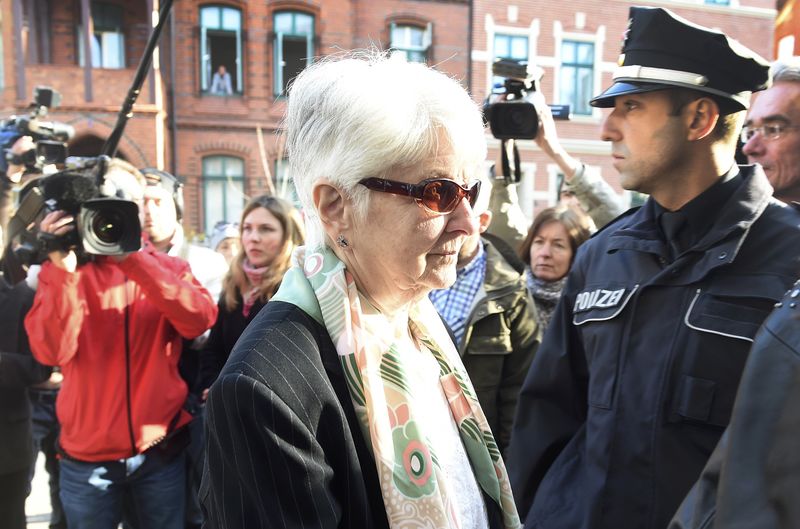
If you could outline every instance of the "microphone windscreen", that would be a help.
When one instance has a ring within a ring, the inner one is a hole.
[[[77,214],[82,203],[97,196],[98,190],[92,178],[75,172],[63,172],[51,175],[42,180],[43,196],[45,201],[52,200],[56,203],[56,209],[63,210],[71,214]]]

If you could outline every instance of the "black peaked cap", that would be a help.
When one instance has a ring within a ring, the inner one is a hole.
[[[723,33],[690,22],[663,8],[641,7],[631,7],[628,28],[619,61],[619,66],[614,73],[615,84],[591,100],[590,105],[597,107],[610,107],[614,105],[614,98],[621,95],[645,92],[679,86],[715,95],[727,103],[731,111],[748,109],[751,92],[766,89],[769,77],[769,63],[757,54]]]

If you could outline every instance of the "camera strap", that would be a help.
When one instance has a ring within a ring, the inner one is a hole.
[[[508,140],[501,140],[501,159],[503,174],[508,182],[519,183],[521,179],[521,171],[519,151],[515,139],[510,139]],[[509,159],[513,157],[514,163],[514,168],[512,173]]]

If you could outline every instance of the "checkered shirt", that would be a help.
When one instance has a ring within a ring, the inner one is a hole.
[[[468,265],[457,271],[457,277],[455,282],[450,288],[432,291],[429,296],[436,309],[446,322],[455,336],[457,345],[461,343],[466,329],[466,323],[476,295],[482,286],[485,278],[486,256],[482,242],[478,246],[478,253]]]

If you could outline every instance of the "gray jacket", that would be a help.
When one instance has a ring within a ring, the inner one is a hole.
[[[627,210],[629,206],[628,202],[616,192],[610,184],[596,171],[587,169],[582,163],[570,182],[565,181],[562,187],[562,191],[569,191],[575,194],[584,210],[589,214],[598,229],[604,226]]]

